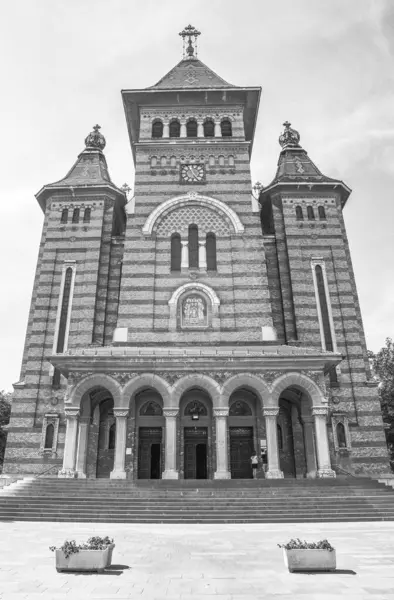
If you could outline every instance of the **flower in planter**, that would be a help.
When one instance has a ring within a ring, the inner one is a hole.
[[[327,550],[331,552],[335,550],[328,541],[327,539],[322,540],[318,542],[311,542],[303,541],[298,538],[296,539],[292,539],[285,544],[278,544],[278,547],[283,548],[287,550],[306,549],[312,549]]]
[[[81,550],[104,550],[113,543],[113,539],[111,539],[107,536],[104,537],[94,536],[88,539],[86,543],[77,544],[75,540],[66,540],[60,548],[56,548],[55,546],[48,547],[52,551],[59,550],[63,551],[66,559],[73,554],[77,553]]]

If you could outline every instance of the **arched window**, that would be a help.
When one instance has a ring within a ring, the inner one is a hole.
[[[298,220],[302,220],[304,219],[302,207],[300,206],[296,206],[295,210],[296,212],[296,219]]]
[[[221,123],[221,133],[222,137],[231,137],[232,135],[232,128],[231,121],[228,119],[224,119]]]
[[[156,156],[152,156],[151,159],[151,167],[156,167],[157,165],[157,158]]]
[[[68,209],[66,208],[65,207],[62,211],[61,218],[61,222],[62,224],[66,224],[68,221]]]
[[[318,211],[319,219],[322,220],[326,220],[326,215],[324,206],[320,206],[318,207]]]
[[[91,209],[92,208],[89,207],[85,208],[83,222],[86,223],[90,223],[91,215]]]
[[[215,165],[215,157],[212,155],[210,155],[209,158],[209,165],[210,167],[214,167]]]
[[[241,400],[240,401],[236,401],[231,404],[229,411],[229,416],[251,416],[252,412],[250,407],[245,401]]]
[[[307,215],[309,220],[315,220],[315,216],[313,207],[311,206],[307,206]]]
[[[170,122],[169,131],[169,136],[172,138],[179,138],[180,136],[180,123],[178,120],[174,120]]]
[[[205,121],[203,126],[204,128],[204,137],[214,137],[214,128],[215,130],[214,122],[210,119],[209,119]]]
[[[345,448],[347,447],[346,436],[345,428],[343,424],[344,423],[339,422],[337,425],[336,429],[337,435],[337,439],[339,448]]]
[[[113,450],[115,449],[116,441],[116,423],[114,423],[110,426],[109,430],[108,443],[108,448],[109,450]]]
[[[163,124],[161,121],[157,120],[153,122],[152,127],[152,138],[162,138],[163,136]]]
[[[206,235],[206,247],[207,269],[209,271],[216,271],[217,267],[216,254],[216,237],[214,233],[211,232]]]
[[[64,283],[63,294],[60,316],[57,342],[56,349],[56,353],[63,353],[64,349],[69,307],[71,287],[73,271],[71,267],[68,267],[66,270]]]
[[[333,345],[332,336],[329,318],[329,314],[323,275],[322,268],[320,265],[316,265],[315,270],[318,294],[323,328],[326,350],[333,351]]]
[[[225,160],[223,155],[220,155],[219,158],[219,166],[224,166],[225,164]]]
[[[79,223],[80,214],[80,210],[79,208],[75,208],[73,212],[72,221],[72,223]]]
[[[190,138],[198,137],[197,136],[197,122],[195,119],[191,119],[187,122],[186,127],[187,137]]]
[[[234,167],[235,162],[234,160],[234,156],[230,155],[228,158],[228,163],[229,167]]]
[[[143,416],[161,416],[163,415],[163,411],[161,407],[157,402],[153,401],[148,401],[141,407],[140,411],[140,415]]]
[[[206,406],[201,402],[197,400],[196,400],[187,404],[184,411],[184,415],[186,416],[190,415],[191,416],[195,415],[202,416],[207,416],[208,412]]]
[[[53,445],[54,433],[54,425],[51,423],[47,425],[45,437],[44,449],[52,449]]]
[[[283,437],[281,425],[277,424],[277,432],[278,444],[279,450],[283,450]]]
[[[193,224],[189,226],[188,238],[189,260],[189,268],[199,268],[199,258],[198,229],[197,225]]]
[[[160,160],[161,167],[165,167],[167,162],[167,160],[165,156],[162,156]]]
[[[171,237],[171,271],[181,271],[181,239],[180,234],[174,233]]]
[[[171,156],[170,161],[170,166],[172,167],[176,167],[176,158],[175,156]]]

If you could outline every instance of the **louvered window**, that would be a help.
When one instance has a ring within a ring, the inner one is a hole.
[[[198,245],[199,247],[198,240],[198,226],[193,224],[189,226],[188,244],[189,250],[189,268],[198,268],[199,266]]]

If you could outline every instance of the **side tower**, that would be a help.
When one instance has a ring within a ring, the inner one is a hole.
[[[44,222],[28,323],[20,380],[16,382],[3,472],[37,473],[53,466],[60,468],[64,443],[65,420],[63,399],[68,380],[49,362],[52,353],[65,353],[70,348],[102,345],[111,341],[117,317],[121,265],[125,224],[125,194],[111,182],[104,153],[105,140],[97,124],[85,140],[86,146],[65,178],[55,183],[44,186],[36,196],[44,215]]]
[[[281,343],[312,347],[341,353],[343,362],[328,371],[326,378],[331,408],[330,429],[331,450],[333,463],[348,471],[359,473],[372,473],[387,470],[387,451],[376,384],[371,380],[364,333],[356,286],[342,211],[351,191],[342,181],[332,179],[322,174],[301,146],[299,133],[286,122],[284,131],[279,140],[282,149],[279,158],[277,172],[272,182],[260,194],[263,236],[266,252],[269,288],[273,299],[273,320]]]

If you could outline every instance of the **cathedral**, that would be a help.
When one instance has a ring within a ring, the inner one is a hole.
[[[135,189],[119,188],[111,181],[104,152],[106,141],[97,124],[85,140],[85,146],[64,179],[43,186],[36,196],[44,219],[21,372],[15,388],[3,473],[43,474],[67,478],[152,479],[247,479],[252,477],[251,455],[258,456],[257,478],[327,478],[356,475],[377,475],[390,471],[376,382],[371,379],[361,315],[343,216],[351,190],[344,182],[322,174],[301,145],[300,134],[286,121],[279,139],[277,172],[269,186],[252,185],[250,165],[261,87],[240,87],[228,83],[197,58],[198,31],[189,25],[180,33],[184,46],[183,59],[154,85],[145,89],[126,89],[121,92],[135,168]]]

